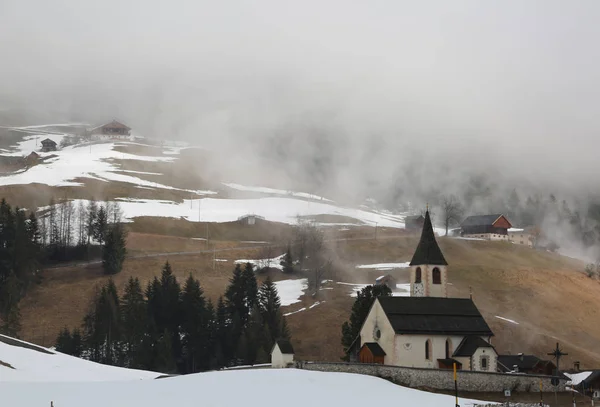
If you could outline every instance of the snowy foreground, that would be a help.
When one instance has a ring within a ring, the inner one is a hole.
[[[157,379],[158,373],[120,368],[102,365],[69,356],[0,335],[0,406],[29,407],[50,406],[51,401],[55,407],[107,407],[224,406],[291,407],[343,405],[347,407],[361,407],[372,402],[375,393],[378,402],[406,406],[432,406],[451,405],[455,402],[451,396],[428,393],[395,385],[382,379],[355,374],[315,372],[292,369],[277,369],[231,370]],[[471,400],[460,400],[461,407],[477,403]]]
[[[0,335],[0,382],[77,382],[137,380],[156,378],[160,373],[122,368],[104,365],[88,361],[63,354],[41,347]],[[1,402],[0,405],[8,405]]]
[[[378,378],[353,374],[313,372],[291,369],[267,369],[254,370],[236,370],[206,373],[153,380],[145,380],[132,382],[62,383],[0,383],[0,405],[28,407],[49,406],[52,400],[55,407],[115,407],[216,406],[281,407],[330,406],[361,407],[371,404],[375,394],[378,403],[405,406],[434,407],[454,404],[453,397],[404,388]],[[460,400],[460,406],[468,406],[479,402],[469,400]]]

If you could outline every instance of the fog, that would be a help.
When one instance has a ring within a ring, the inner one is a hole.
[[[0,0],[0,108],[6,121],[15,110],[26,111],[27,120],[81,120],[98,123],[117,117],[145,136],[188,141],[211,148],[229,151],[235,158],[259,157],[266,169],[257,177],[269,184],[268,175],[277,170],[277,178],[302,178],[303,185],[337,194],[362,197],[401,188],[405,200],[425,201],[430,191],[454,192],[464,186],[468,175],[489,174],[503,191],[515,188],[560,191],[571,197],[596,193],[598,181],[594,177],[599,134],[600,34],[600,4],[596,1],[379,1],[359,2],[335,1],[152,1]]]

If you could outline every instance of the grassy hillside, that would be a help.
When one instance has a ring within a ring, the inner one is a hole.
[[[471,241],[441,238],[440,245],[449,263],[450,296],[467,297],[470,292],[495,334],[494,343],[500,353],[533,353],[543,357],[559,340],[569,354],[566,364],[578,359],[584,368],[600,366],[600,354],[596,345],[600,339],[600,327],[596,324],[600,311],[600,282],[589,278],[582,272],[583,264],[575,260],[506,243]],[[409,236],[371,240],[340,241],[333,244],[336,255],[336,272],[324,289],[315,296],[304,295],[300,302],[284,308],[291,329],[299,359],[340,360],[340,325],[347,319],[353,300],[350,295],[354,286],[340,283],[371,284],[380,274],[391,273],[401,282],[408,282],[408,270],[381,271],[355,268],[357,264],[409,261],[418,238]],[[46,270],[43,283],[32,290],[22,302],[23,339],[50,346],[62,326],[78,327],[95,286],[106,281],[98,265],[85,268]],[[222,294],[228,282],[235,259],[266,258],[266,248],[254,248],[220,252],[215,256],[223,261],[214,262],[214,254],[141,258],[126,261],[124,271],[114,279],[121,289],[130,276],[137,276],[145,283],[158,274],[165,261],[170,260],[177,277],[182,279],[190,273],[199,278],[207,294],[215,300]],[[185,238],[142,234],[132,234],[129,245],[132,252],[171,252],[203,249],[205,243]],[[219,248],[243,246],[241,241],[218,241]],[[275,271],[270,274],[276,281],[289,277]],[[495,317],[497,316],[516,321],[518,325]],[[274,250],[271,255],[282,254]],[[267,276],[259,275],[259,281]]]

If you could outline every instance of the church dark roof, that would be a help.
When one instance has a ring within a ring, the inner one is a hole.
[[[369,349],[373,356],[384,356],[386,355],[385,351],[381,348],[379,344],[375,342],[368,342],[363,345],[364,346],[365,346]]]
[[[397,334],[429,334],[493,336],[493,333],[471,299],[432,297],[379,297],[378,300],[393,328]]]
[[[433,265],[448,265],[436,241],[429,213],[429,211],[426,212],[421,237],[419,243],[411,261],[409,265],[420,265],[424,264]]]
[[[471,335],[465,337],[454,352],[453,356],[458,357],[467,357],[473,355],[477,349],[482,348],[493,348],[493,346],[489,343],[484,340],[479,336],[475,336]]]

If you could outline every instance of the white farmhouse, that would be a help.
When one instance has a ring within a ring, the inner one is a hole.
[[[497,371],[497,354],[491,343],[492,332],[471,298],[447,298],[447,263],[436,241],[428,211],[427,210],[420,241],[411,262],[411,297],[380,297],[375,300],[352,347],[356,356],[360,362],[423,368],[434,368],[451,369],[455,363],[458,369],[481,371]]]
[[[294,351],[292,345],[287,341],[280,341],[275,341],[271,354],[271,367],[276,368],[284,368],[293,365],[294,361]]]

